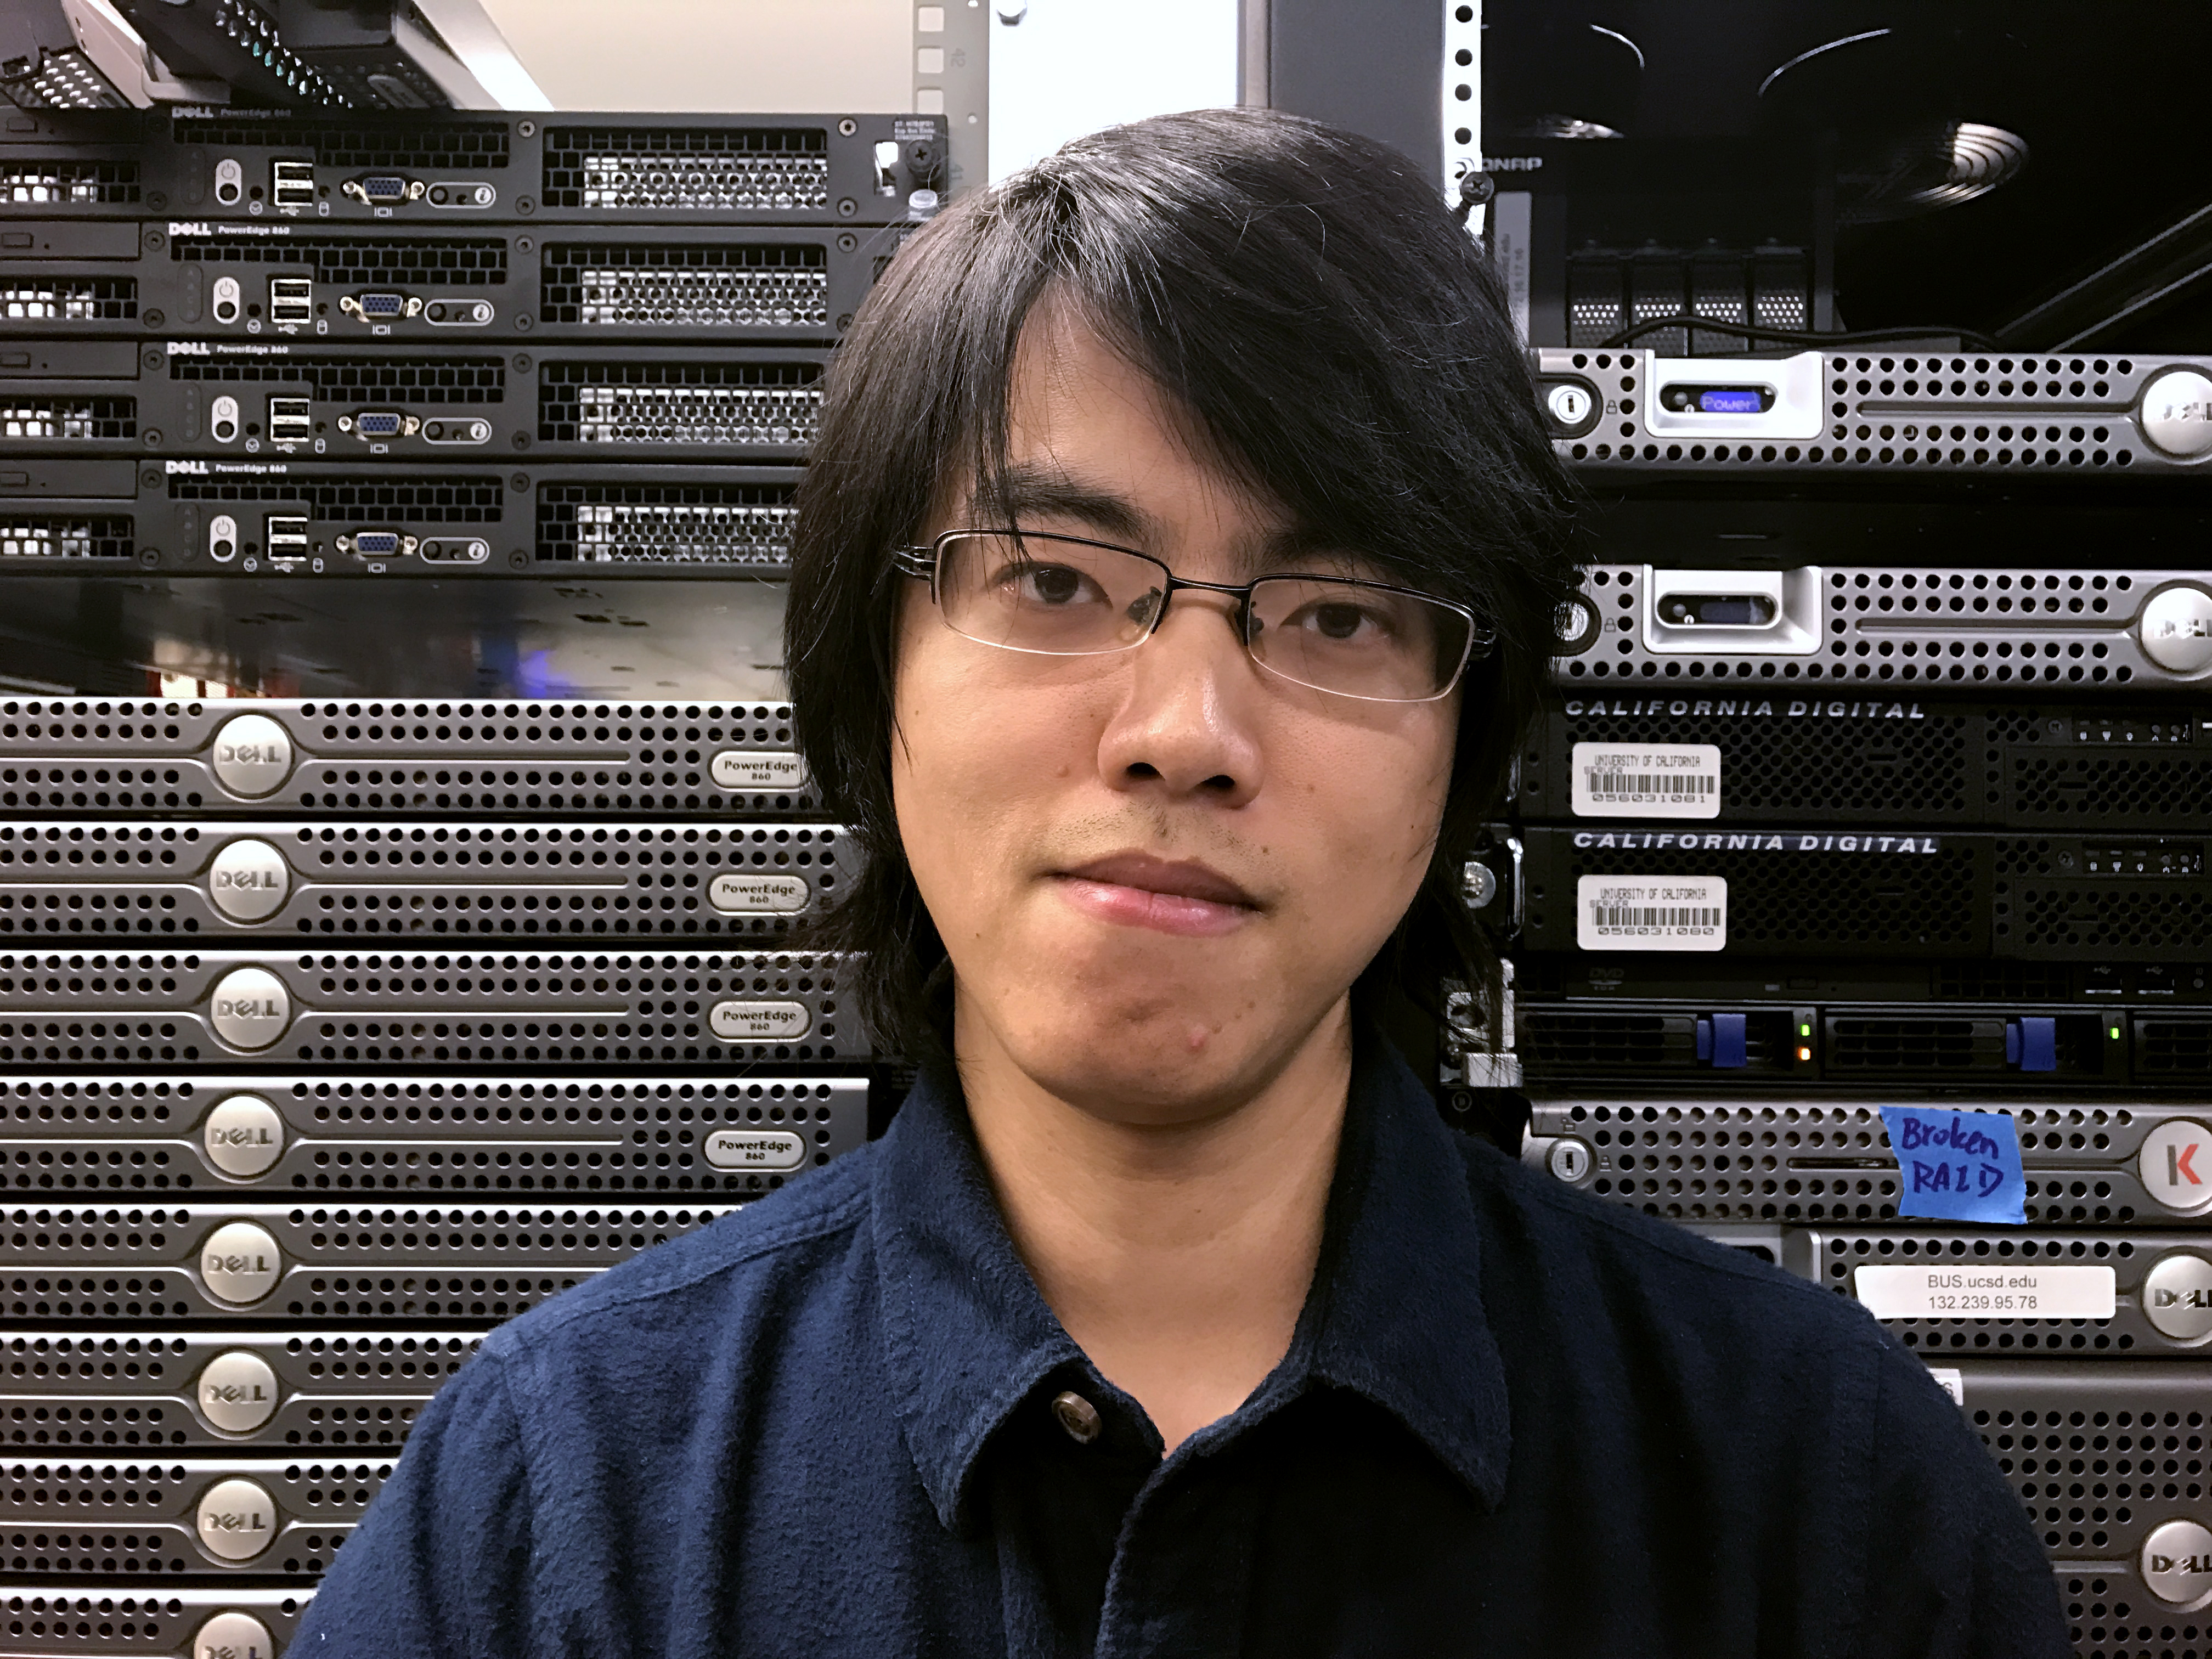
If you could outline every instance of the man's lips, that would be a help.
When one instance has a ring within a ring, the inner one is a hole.
[[[1123,853],[1093,860],[1058,874],[1056,884],[1072,905],[1099,920],[1188,936],[1216,936],[1235,930],[1260,913],[1259,902],[1235,881],[1201,862],[1164,860],[1146,854]]]

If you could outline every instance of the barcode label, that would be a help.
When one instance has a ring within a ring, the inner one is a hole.
[[[1696,877],[1658,878],[1584,875],[1577,884],[1577,943],[1583,950],[1716,951],[1726,948],[1727,883],[1723,878]]]
[[[1576,817],[1625,817],[1710,819],[1719,816],[1722,803],[1720,748],[1711,744],[1629,746],[1577,742],[1571,749],[1571,811]]]

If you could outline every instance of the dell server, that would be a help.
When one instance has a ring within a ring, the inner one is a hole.
[[[267,1331],[120,1333],[94,1337],[27,1329],[0,1333],[6,1380],[0,1383],[0,1419],[7,1445],[19,1455],[59,1451],[93,1455],[185,1448],[251,1450],[349,1447],[394,1455],[431,1394],[460,1370],[482,1341],[482,1332],[391,1329],[291,1334]]]
[[[218,214],[279,224],[393,222],[442,226],[489,222],[884,224],[933,210],[948,174],[944,118],[916,115],[669,115],[596,112],[565,117],[495,111],[387,112],[179,106],[173,109],[28,112],[0,137],[0,218],[31,216],[94,219]]]
[[[119,1322],[208,1322],[248,1317],[297,1322],[419,1319],[484,1322],[501,1320],[654,1245],[685,1234],[732,1212],[726,1206],[645,1209],[603,1205],[378,1207],[364,1200],[360,1207],[279,1207],[235,1204],[148,1208],[46,1207],[0,1210],[0,1315],[44,1328],[108,1328]]]
[[[25,221],[0,234],[0,339],[46,337],[265,339],[306,343],[410,341],[464,349],[475,342],[517,338],[690,343],[825,342],[841,333],[905,233],[895,228],[854,228],[602,226],[359,228],[215,218],[159,221]]]
[[[797,470],[764,467],[651,467],[537,463],[507,472],[491,468],[392,469],[337,461],[167,459],[157,465],[117,459],[33,461],[22,471],[0,472],[0,574],[155,570],[205,575],[585,576],[787,575]]]
[[[389,1456],[373,1463],[302,1462],[279,1458],[234,1456],[181,1459],[172,1462],[14,1461],[0,1467],[6,1483],[0,1486],[0,1558],[13,1573],[211,1578],[234,1574],[313,1578],[320,1575],[392,1470]]]
[[[129,1652],[155,1659],[270,1659],[295,1633],[313,1592],[305,1585],[271,1587],[170,1582],[156,1585],[59,1585],[46,1580],[0,1583],[0,1607],[6,1613],[9,1644],[19,1654],[32,1656],[80,1654],[112,1643],[130,1643]]]
[[[867,1128],[867,1084],[864,1079],[791,1078],[740,1081],[687,1076],[559,1080],[486,1074],[410,1075],[260,1078],[185,1074],[65,1076],[21,1074],[0,1079],[0,1182],[20,1192],[248,1190],[564,1193],[685,1192],[757,1194],[864,1142]]]
[[[1525,826],[1493,838],[1516,855],[1500,876],[1519,883],[1520,940],[1534,951],[1784,958],[1947,958],[1984,955],[2004,960],[2155,963],[2212,959],[2212,882],[2203,834],[1931,832],[1862,821],[1848,828],[1701,828],[1658,820],[1574,826]]]
[[[181,1073],[0,1076],[0,1186],[22,1193],[341,1192],[578,1194],[666,1193],[757,1194],[866,1142],[869,1090],[865,1078],[788,1077],[739,1080],[687,1075],[561,1079],[489,1072],[260,1076]]]
[[[1875,696],[1894,702],[1929,689],[2047,688],[2160,692],[2212,684],[2212,592],[2201,567],[1973,565],[1924,562],[1725,568],[1671,562],[1644,564],[1600,563],[1587,571],[1581,599],[1564,607],[1552,678],[1565,690],[1626,696],[1783,708],[1820,695],[1861,703]],[[1717,532],[1747,546],[1790,538],[1791,521],[1755,513],[1737,532],[1695,503],[1674,503],[1690,509],[1680,523],[1709,547]],[[2202,509],[2193,507],[2175,537],[2201,545]],[[2069,535],[2102,533],[2095,519],[2063,522]],[[1821,516],[1822,503],[1806,503],[1808,514]]]
[[[723,951],[455,950],[324,952],[214,949],[204,950],[0,950],[0,1065],[63,1067],[229,1064],[605,1067],[610,1064],[757,1066],[870,1058],[867,1042],[838,1007],[844,964],[836,957]]]
[[[160,454],[176,458],[255,455],[426,463],[481,460],[526,452],[539,459],[794,464],[815,434],[825,349],[804,347],[534,345],[528,351],[486,342],[465,347],[173,338],[161,341],[51,340],[0,346],[0,435],[15,455]]]
[[[1833,1222],[1825,1226],[1731,1222],[1687,1223],[1692,1231],[1753,1254],[1862,1304],[1894,1334],[1937,1366],[1956,1353],[2037,1360],[2115,1358],[2201,1359],[2212,1340],[2212,1256],[2203,1231],[2062,1230],[2045,1225],[1983,1229],[1911,1221],[1870,1226]]]
[[[1625,689],[1613,694],[1572,694],[1551,699],[1517,774],[1516,795],[1523,817],[1554,821],[1662,818],[1750,824],[1879,817],[1895,823],[2021,828],[2155,830],[2212,822],[2212,702],[2177,696],[2165,702],[1998,702],[1926,696],[1686,695]]]
[[[418,817],[613,813],[805,816],[819,806],[794,744],[787,705],[734,702],[180,701],[24,698],[0,701],[0,811],[30,814],[295,812],[314,814],[402,811]]]
[[[2048,1224],[2160,1224],[2212,1212],[2212,1131],[2202,1103],[2090,1098],[2054,1102],[2013,1096],[1767,1094],[1740,1099],[1642,1091],[1534,1089],[1522,1163],[1576,1188],[1677,1221],[1894,1221],[1900,1193],[1899,1158],[1885,1130],[1881,1106],[1905,1103],[2008,1115],[2016,1129],[2027,1182],[2026,1212],[2030,1222]]]
[[[1908,475],[2008,472],[2175,475],[2212,459],[2212,359],[2159,356],[2064,356],[1808,350],[1777,357],[1672,358],[1645,349],[1591,351],[1546,347],[1530,352],[1546,419],[1560,457],[1592,473],[1698,473],[1736,477],[1820,471]]]
[[[683,936],[709,939],[781,934],[837,899],[854,872],[842,829],[827,824],[462,823],[381,817],[362,822],[252,819],[221,825],[126,819],[0,819],[0,939],[143,937],[221,939],[275,936],[409,937],[422,939]]]

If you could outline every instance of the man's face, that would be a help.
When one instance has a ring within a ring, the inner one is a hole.
[[[1372,703],[1304,689],[1258,667],[1239,643],[1231,597],[1177,591],[1158,631],[1138,649],[1095,657],[1036,656],[973,641],[947,628],[922,581],[908,582],[899,624],[893,763],[896,810],[905,852],[955,969],[957,1046],[964,1059],[992,1044],[1039,1085],[1085,1109],[1133,1123],[1187,1123],[1232,1109],[1266,1085],[1340,1000],[1407,908],[1428,866],[1449,782],[1459,702]],[[1021,529],[1107,540],[1155,556],[1183,578],[1235,584],[1285,564],[1286,515],[1191,451],[1158,388],[1079,324],[1040,313],[1025,331],[1011,391],[1009,466]],[[960,506],[930,532],[983,526]]]

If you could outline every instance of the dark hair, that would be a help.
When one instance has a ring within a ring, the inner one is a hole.
[[[1271,111],[1222,109],[1159,117],[1085,137],[1024,172],[963,197],[907,242],[872,290],[831,365],[794,528],[785,646],[798,740],[823,801],[855,834],[868,862],[848,894],[805,937],[810,948],[866,951],[847,1001],[884,1049],[919,1060],[944,1054],[943,947],[905,861],[891,801],[892,644],[901,591],[889,551],[915,538],[947,489],[969,483],[988,501],[1006,457],[1009,385],[1019,334],[1041,296],[1066,304],[1160,385],[1216,462],[1284,508],[1307,536],[1368,556],[1418,586],[1473,605],[1497,632],[1496,647],[1468,672],[1452,781],[1431,872],[1390,943],[1360,978],[1363,997],[1396,985],[1426,1008],[1444,975],[1494,986],[1496,957],[1456,896],[1460,859],[1494,803],[1536,699],[1559,607],[1576,589],[1566,541],[1571,486],[1540,423],[1533,383],[1493,268],[1413,166],[1395,150],[1351,132]]]

